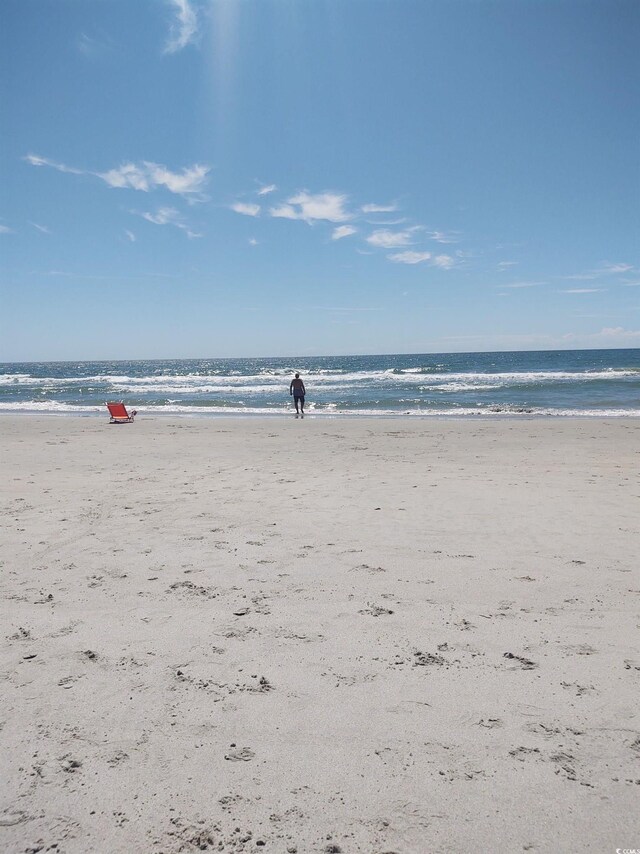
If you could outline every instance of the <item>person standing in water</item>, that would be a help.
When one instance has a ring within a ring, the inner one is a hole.
[[[303,418],[304,416],[304,406],[306,390],[303,382],[300,378],[300,374],[296,372],[294,378],[290,384],[290,395],[293,395],[297,418],[300,413]]]

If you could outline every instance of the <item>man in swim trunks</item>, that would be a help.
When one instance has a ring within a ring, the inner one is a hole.
[[[303,382],[300,378],[299,373],[295,373],[295,377],[290,384],[290,395],[293,395],[297,418],[300,413],[304,418],[304,405],[306,390]]]

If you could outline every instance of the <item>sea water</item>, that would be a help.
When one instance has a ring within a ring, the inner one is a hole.
[[[103,413],[105,401],[123,401],[143,414],[278,415],[293,411],[288,386],[295,370],[300,372],[307,389],[306,411],[310,415],[429,416],[534,415],[557,416],[640,416],[640,349],[439,354],[126,361],[19,363],[0,364],[0,412],[26,412],[84,414]]]

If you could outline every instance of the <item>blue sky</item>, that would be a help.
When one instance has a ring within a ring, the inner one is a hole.
[[[2,139],[0,143],[1,360],[301,355],[640,346],[640,5],[634,0],[502,0],[13,0],[3,0],[0,9]]]

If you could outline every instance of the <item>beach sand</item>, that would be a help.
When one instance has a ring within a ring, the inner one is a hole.
[[[640,847],[640,653],[639,504],[640,420],[403,420],[138,418],[134,425],[110,426],[105,418],[1,417],[2,445],[2,595],[0,849],[4,852],[345,852],[603,852]]]

